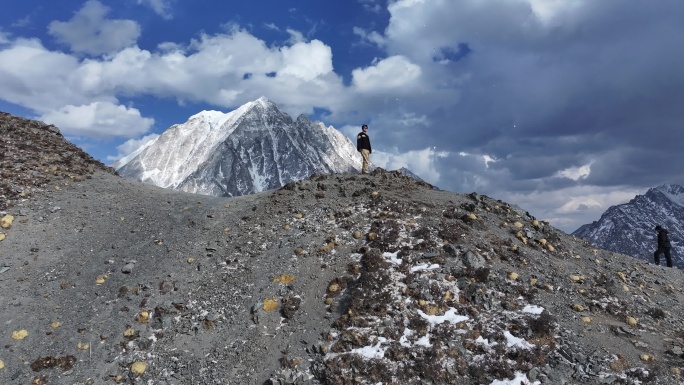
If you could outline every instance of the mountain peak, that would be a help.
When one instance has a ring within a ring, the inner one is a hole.
[[[228,113],[217,111],[203,111],[192,116],[186,123],[175,125],[166,130],[154,143],[134,156],[117,163],[117,170],[122,176],[167,188],[208,195],[225,196],[238,196],[278,188],[287,183],[305,178],[314,173],[348,172],[360,168],[360,158],[352,141],[334,128],[326,129],[322,123],[303,119],[294,121],[266,97],[247,103]]]
[[[589,240],[597,246],[607,250],[622,253],[651,262],[654,248],[656,244],[655,239],[656,235],[653,229],[657,224],[663,225],[673,234],[684,234],[684,188],[678,185],[670,184],[665,184],[649,189],[645,195],[638,195],[627,203],[609,207],[599,220],[582,226],[571,234]],[[673,241],[673,252],[676,261],[675,266],[684,267],[684,245],[677,241]]]

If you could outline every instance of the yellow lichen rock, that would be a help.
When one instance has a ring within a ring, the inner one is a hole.
[[[301,219],[303,218],[303,214],[299,213],[295,213],[297,214],[294,214],[294,218],[297,219]]]
[[[654,360],[654,356],[649,354],[641,354],[640,357],[641,360],[645,362],[650,362]]]
[[[98,285],[100,285],[104,283],[108,277],[108,275],[104,274],[102,275],[100,275],[96,278],[95,283]]]
[[[473,220],[477,220],[478,218],[474,213],[470,213],[468,216],[469,219]]]
[[[150,315],[148,311],[144,310],[143,310],[139,312],[136,318],[137,322],[142,323],[146,323],[149,321]]]
[[[580,275],[570,275],[570,279],[574,282],[579,282],[584,280],[584,277]]]
[[[147,363],[139,361],[133,363],[130,368],[131,372],[139,376],[145,373],[145,372],[147,368]]]
[[[193,258],[188,258],[187,261],[188,264],[191,264],[195,262],[195,259]]]
[[[638,322],[637,321],[634,317],[628,316],[626,319],[626,323],[630,326],[634,327],[637,326]]]
[[[0,360],[0,369],[4,369],[5,365],[3,360]]]
[[[288,284],[292,282],[295,278],[293,275],[283,274],[279,276],[276,276],[273,281],[275,282],[279,282],[287,285]]]
[[[542,246],[545,246],[547,244],[547,240],[543,238],[538,241]]]
[[[136,330],[132,328],[128,328],[124,331],[123,336],[128,338],[133,337],[136,335]]]
[[[374,197],[376,197],[380,194],[379,193],[378,191],[374,191],[370,194]]]
[[[265,299],[263,305],[263,310],[268,312],[272,311],[277,308],[278,304],[277,301],[276,301],[272,299]]]
[[[530,285],[534,286],[535,285],[537,284],[538,280],[537,278],[531,278],[530,281]]]
[[[291,228],[289,224],[287,224],[283,226],[283,229],[287,231],[287,230],[291,230],[289,229]]]
[[[11,338],[15,340],[22,340],[28,336],[28,331],[23,329],[22,330],[14,331],[12,333]]]
[[[3,241],[6,237],[7,236],[3,233],[0,233],[0,241]]]
[[[508,279],[511,280],[517,280],[519,276],[517,273],[513,272],[509,272],[508,275]]]
[[[446,291],[446,292],[443,298],[445,301],[449,301],[453,299],[454,298],[452,293],[450,292],[452,291]]]
[[[77,345],[77,349],[82,350],[88,350],[90,346],[87,344],[79,342]]]
[[[578,312],[582,312],[586,310],[584,306],[580,304],[573,304],[572,307],[572,309]]]
[[[539,227],[540,224],[539,224],[538,220],[533,220],[532,225],[533,226],[536,228]]]
[[[54,329],[61,327],[61,322],[57,321],[55,321],[51,323],[50,326]]]
[[[328,291],[332,292],[336,292],[340,290],[340,286],[336,283],[332,283],[328,288]]]
[[[0,220],[0,227],[5,228],[10,228],[14,219],[15,218],[11,215],[6,215],[1,219]]]
[[[523,224],[521,222],[517,221],[514,224],[515,227],[519,228],[523,228]]]
[[[333,302],[333,298],[331,297],[327,297],[324,302],[327,305],[331,305]]]
[[[628,292],[630,291],[629,287],[625,284],[623,284],[623,291]]]
[[[624,283],[625,281],[626,283],[626,274],[622,272],[618,272],[616,273]]]
[[[588,324],[592,322],[591,318],[587,316],[583,317],[581,319],[584,324]]]
[[[521,233],[523,232],[518,232],[515,236],[523,242],[523,244],[527,244],[527,238]]]
[[[377,235],[375,232],[369,232],[367,236],[369,241],[374,241],[376,239]]]
[[[555,248],[550,244],[547,245],[547,250],[551,252],[555,251]]]
[[[358,231],[358,230],[353,233],[353,237],[356,239],[360,239],[362,236],[362,235],[361,231]]]
[[[439,312],[439,307],[435,305],[426,305],[425,308],[425,314],[429,315],[430,316],[436,316]]]
[[[419,306],[423,306],[426,305],[427,302],[423,299],[420,299],[418,302]]]

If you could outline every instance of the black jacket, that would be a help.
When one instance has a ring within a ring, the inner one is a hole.
[[[360,151],[359,152],[363,149],[365,149],[369,151],[369,153],[372,153],[371,144],[370,145],[370,140],[367,134],[363,132],[362,132],[357,135],[357,151]]]
[[[671,248],[671,245],[668,234],[668,230],[663,229],[658,232],[658,248],[661,249],[667,249]]]

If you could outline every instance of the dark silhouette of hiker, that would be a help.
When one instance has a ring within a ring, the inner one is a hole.
[[[656,265],[659,265],[660,259],[660,255],[664,253],[666,260],[668,267],[673,267],[672,262],[670,250],[671,249],[671,245],[668,234],[668,231],[659,225],[654,228],[658,232],[657,239],[657,249],[654,254],[654,261]]]

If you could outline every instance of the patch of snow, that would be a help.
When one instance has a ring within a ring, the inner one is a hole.
[[[532,382],[528,379],[526,374],[519,372],[515,372],[515,378],[511,380],[495,380],[489,385],[540,385],[541,383],[540,381],[536,381]]]
[[[363,348],[353,349],[351,352],[359,355],[365,358],[370,359],[382,359],[387,348],[388,347],[381,347],[382,344],[386,342],[386,338],[382,337],[378,337],[378,342],[376,345],[361,347]]]
[[[432,270],[439,269],[441,265],[435,264],[430,265],[426,264],[420,264],[422,265],[418,265],[411,268],[410,271],[412,273],[419,271],[426,270]]]
[[[521,347],[519,348],[529,349],[535,346],[535,345],[529,343],[523,339],[514,336],[508,331],[504,331],[504,337],[505,335],[507,341],[506,346],[509,347]]]
[[[545,309],[542,307],[534,305],[526,305],[523,309],[522,311],[525,313],[537,314],[541,314]]]
[[[417,311],[421,317],[427,320],[430,324],[435,325],[441,324],[445,322],[450,322],[448,323],[454,324],[465,321],[469,320],[469,318],[465,316],[461,316],[456,314],[456,309],[450,308],[444,315],[440,316],[434,315],[436,316],[426,315],[423,311],[419,310]]]

